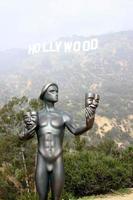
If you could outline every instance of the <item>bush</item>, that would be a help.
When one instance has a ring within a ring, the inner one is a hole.
[[[16,200],[38,200],[38,198],[36,194],[32,192],[30,193],[25,192],[25,194],[20,195],[20,197]]]
[[[16,196],[17,191],[13,184],[12,183],[7,181],[7,179],[6,181],[1,173],[0,174],[0,199],[3,200],[8,200],[6,199],[10,200],[14,200]]]
[[[107,155],[118,156],[120,155],[120,148],[118,148],[118,146],[113,140],[107,139],[105,139],[100,143],[99,144],[96,148],[96,150],[104,153]]]
[[[103,194],[118,189],[132,186],[132,170],[131,166],[126,163],[122,162],[116,158],[111,157],[113,156],[108,155],[108,156],[103,153],[94,151],[86,152],[88,151],[84,151],[79,153],[79,152],[71,154],[69,153],[65,154],[64,158],[65,158],[65,191],[79,197],[80,196],[84,196],[92,194]]]

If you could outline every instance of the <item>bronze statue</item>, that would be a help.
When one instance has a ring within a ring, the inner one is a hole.
[[[26,113],[24,117],[25,127],[25,131],[19,135],[20,139],[29,139],[33,137],[36,132],[38,141],[38,149],[36,169],[35,178],[36,176],[36,185],[37,191],[39,195],[39,200],[47,200],[48,196],[49,188],[51,188],[52,196],[53,200],[61,200],[61,194],[63,189],[64,181],[64,170],[62,154],[62,147],[65,128],[66,126],[70,132],[75,135],[79,135],[87,131],[92,128],[94,121],[95,112],[99,102],[99,95],[93,94],[92,93],[86,94],[85,99],[86,125],[82,127],[76,128],[72,121],[72,119],[70,115],[62,111],[57,110],[54,105],[58,100],[58,85],[54,83],[49,83],[43,87],[40,96],[40,100],[44,101],[45,107],[41,111],[37,112]]]

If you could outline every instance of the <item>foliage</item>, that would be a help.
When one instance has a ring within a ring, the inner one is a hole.
[[[71,152],[68,144],[64,145],[64,154],[65,176],[65,184],[64,191],[62,197],[65,200],[72,199],[74,200],[80,197],[93,194],[102,194],[115,190],[122,188],[129,187],[133,187],[133,145],[125,149],[119,149],[115,143],[110,140],[106,140],[101,143],[97,146],[92,146],[90,147],[86,146],[85,140],[83,140],[79,137],[75,137],[77,138],[73,138],[73,145],[71,145]],[[29,101],[26,97],[22,97],[21,99],[14,97],[9,103],[3,106],[0,111],[0,122],[1,120],[0,129],[1,131],[0,138],[0,198],[2,200],[15,200],[13,199],[22,200],[33,200],[37,198],[35,193],[34,176],[36,157],[36,138],[25,142],[20,141],[17,135],[22,129],[23,114],[25,111],[34,110],[40,109],[41,103],[34,99]]]
[[[109,192],[112,190],[116,190],[120,188],[131,187],[133,186],[132,181],[132,167],[126,163],[122,162],[118,159],[100,152],[96,151],[92,151],[88,152],[87,151],[83,151],[79,153],[75,153],[67,154],[65,156],[65,168],[66,174],[65,189],[66,191],[71,193],[76,196],[84,196],[92,194],[101,194]],[[133,162],[132,160],[132,164],[133,166]]]
[[[21,195],[20,194],[20,198],[19,196],[17,200],[38,200],[38,197],[35,192],[31,192],[29,193],[26,192],[24,193]]]

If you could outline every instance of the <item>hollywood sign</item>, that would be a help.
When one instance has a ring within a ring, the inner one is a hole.
[[[28,54],[34,55],[35,54],[51,52],[63,52],[67,53],[74,52],[85,51],[85,52],[93,50],[96,50],[98,47],[98,39],[94,38],[94,39],[87,40],[80,42],[82,41],[58,41],[46,43],[40,43],[30,44],[28,47]]]

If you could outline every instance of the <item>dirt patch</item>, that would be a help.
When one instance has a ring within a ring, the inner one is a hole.
[[[117,194],[108,195],[106,196],[96,197],[95,200],[133,200],[133,189],[131,189],[130,193],[126,194],[128,193],[120,194],[119,195]]]

